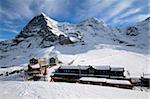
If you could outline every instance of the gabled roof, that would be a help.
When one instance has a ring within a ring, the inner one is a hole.
[[[33,58],[31,58],[30,61],[37,60],[39,59]]]

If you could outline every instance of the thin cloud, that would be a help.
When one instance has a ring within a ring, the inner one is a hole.
[[[126,11],[126,12],[120,15],[113,19],[112,23],[115,24],[121,23],[124,24],[121,22],[127,22],[127,21],[125,18],[129,16],[130,16],[132,17],[129,19],[127,19],[131,21],[128,22],[128,23],[132,21],[133,20],[134,21],[136,21],[131,18],[133,17],[135,17],[131,15],[134,15],[141,11],[143,9],[139,8],[135,8],[137,9],[133,8]],[[146,16],[148,15],[144,15],[142,16]]]
[[[117,18],[112,21],[112,24],[116,25],[117,24],[118,26],[124,27],[123,25],[125,25],[130,23],[130,25],[135,24],[135,22],[140,22],[146,19],[146,18],[150,17],[150,14],[142,14],[137,16],[136,15],[129,18],[120,19],[120,18],[117,19]],[[136,16],[136,17],[135,16]]]
[[[4,17],[9,19],[10,20],[14,20],[20,18],[30,18],[42,12],[44,12],[49,15],[53,16],[58,15],[67,14],[67,11],[65,11],[67,8],[70,2],[70,0],[58,0],[60,1],[52,0],[23,0],[25,1],[19,0],[5,0],[5,2],[3,1],[1,1],[1,7],[0,11],[1,17],[3,17],[4,19]]]
[[[143,9],[139,8],[134,9],[136,8],[132,9],[131,9],[127,11],[118,18],[123,18],[127,17],[131,15],[133,15],[141,11]]]
[[[1,12],[0,10],[1,17],[5,18],[9,18],[7,19],[12,20],[20,18],[29,17],[33,15],[32,9],[31,11],[30,9],[31,1],[33,0],[29,1],[31,0],[24,0],[24,2],[23,2],[20,0],[4,0],[6,1],[1,1]]]
[[[118,1],[119,0],[86,0],[86,2],[85,2],[81,5],[83,9],[80,8],[78,9],[77,10],[76,16],[80,16],[77,18],[82,19],[84,19],[88,17],[95,16],[100,16],[102,12],[103,14],[104,12],[105,11],[110,8],[110,6],[114,3]]]
[[[17,34],[19,32],[13,29],[7,29],[9,28],[5,29],[7,28],[1,28],[0,31],[10,32],[13,33]]]
[[[150,17],[150,14],[143,14],[139,15],[135,17],[133,17],[131,18],[132,22],[138,21],[138,22],[142,21],[147,18]],[[130,22],[129,20],[128,22]]]
[[[126,9],[130,7],[134,1],[132,0],[121,0],[123,1],[119,1],[116,5],[114,5],[112,9],[111,9],[106,13],[108,13],[106,17],[105,15],[105,19],[103,19],[107,21],[114,17],[118,15]]]

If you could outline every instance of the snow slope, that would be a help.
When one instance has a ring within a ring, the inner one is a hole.
[[[57,83],[39,82],[11,82],[3,81],[5,82],[0,82],[0,95],[1,99],[40,99],[149,99],[149,93],[147,92],[143,92],[131,90],[115,88],[111,87],[98,86],[94,85],[93,86],[89,85],[79,84],[61,83]]]
[[[128,26],[124,31],[123,29],[123,33],[122,31],[124,37],[127,38],[129,38],[132,45],[137,45],[135,46],[139,48],[143,49],[141,48],[147,49],[147,53],[149,53],[149,49],[150,43],[149,41],[150,37],[150,17],[148,17],[148,18],[140,22],[137,22],[136,24],[132,26]]]
[[[69,54],[69,55],[64,54],[58,55],[59,59],[64,63],[68,64],[72,61],[74,62],[70,65],[89,65],[104,66],[120,67],[124,67],[126,71],[130,72],[130,76],[141,76],[143,73],[150,74],[150,69],[149,65],[150,59],[147,58],[149,57],[148,55],[144,55],[132,52],[130,52],[122,50],[116,50],[109,48],[105,48],[101,49],[97,49],[88,51],[80,54],[72,55]],[[62,49],[59,48],[61,53],[61,51]],[[135,69],[136,67],[136,71]]]

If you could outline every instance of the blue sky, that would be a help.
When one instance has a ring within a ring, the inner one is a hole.
[[[150,10],[149,12],[150,4],[149,0],[0,0],[0,40],[9,39],[13,38],[18,32],[31,20],[33,16],[37,15],[43,12],[48,16],[58,21],[63,22],[78,23],[81,21],[90,17],[95,17],[114,27],[120,27],[140,21],[150,16]]]

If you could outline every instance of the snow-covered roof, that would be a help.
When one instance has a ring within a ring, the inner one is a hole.
[[[126,80],[120,80],[110,79],[102,78],[88,77],[83,77],[78,80],[85,81],[99,82],[103,82],[111,84],[121,84],[130,85],[132,84],[128,81]]]
[[[78,42],[80,40],[78,38],[74,37],[69,37],[70,41],[74,42]]]
[[[124,76],[110,76],[110,78],[124,78]]]
[[[129,81],[125,80],[117,80],[111,79],[107,79],[106,83],[115,84],[122,84],[131,85],[131,83]]]
[[[150,74],[144,74],[143,77],[144,78],[150,79]]]
[[[38,64],[34,64],[36,65],[31,65],[32,68],[40,68],[40,65]]]
[[[91,66],[94,68],[98,70],[109,70],[110,68],[110,66]]]
[[[78,80],[82,81],[86,81],[99,82],[106,82],[106,78],[100,78],[88,77],[82,77]]]
[[[91,67],[91,66],[60,66],[59,70],[60,69],[87,69]],[[110,68],[110,66],[92,66],[94,69],[101,70],[109,70]]]
[[[124,71],[124,68],[120,67],[114,67],[110,69],[112,70],[110,71]]]
[[[129,78],[136,79],[140,79],[141,77],[141,75],[137,75],[131,74],[133,75],[126,76],[126,79],[128,77]]]
[[[88,66],[60,66],[59,69],[88,69],[90,67]]]

